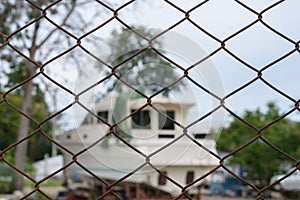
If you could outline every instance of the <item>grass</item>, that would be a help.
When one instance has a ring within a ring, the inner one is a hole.
[[[51,179],[47,180],[39,184],[40,187],[58,187],[62,186],[62,181],[60,180]],[[28,180],[28,181],[25,182],[25,187],[33,188],[35,187],[35,183],[32,182]]]
[[[57,194],[58,191],[61,190],[62,182],[61,180],[51,179],[49,179],[39,184],[39,188],[48,196],[52,198],[54,198]],[[35,185],[34,183],[29,180],[28,179],[25,183],[25,187],[29,188],[30,189],[34,189]],[[39,192],[36,192],[35,194],[37,198],[42,200],[47,199],[44,195]]]

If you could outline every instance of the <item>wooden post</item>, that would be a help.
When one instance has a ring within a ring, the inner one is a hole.
[[[140,183],[136,183],[136,199],[141,199],[141,192]]]
[[[131,192],[130,183],[129,182],[125,182],[125,194],[127,199],[130,199],[131,197]]]
[[[103,195],[106,191],[106,186],[103,182],[102,184],[102,191],[101,191]]]
[[[201,200],[201,185],[197,187],[197,191],[196,200]]]

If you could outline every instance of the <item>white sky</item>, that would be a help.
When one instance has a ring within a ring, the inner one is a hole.
[[[266,28],[262,23],[258,22],[250,28],[227,41],[226,48],[255,68],[260,69],[294,49],[294,45]],[[233,0],[211,0],[190,13],[190,18],[207,31],[219,39],[223,40],[257,19],[256,15],[243,7]],[[191,71],[191,76],[211,89],[220,96],[225,96],[254,78],[257,74],[230,56],[222,49],[210,58],[212,70],[206,71],[200,66]],[[165,50],[169,52],[169,56],[184,66],[187,67],[220,47],[219,43],[206,35],[186,20],[163,37],[168,41]],[[148,0],[131,4],[120,11],[118,17],[130,25],[142,25],[150,29],[154,28],[164,30],[184,18],[184,14],[165,2]],[[283,112],[288,110],[294,104],[290,101],[259,81],[227,99],[226,104],[230,109],[240,114],[246,109],[254,110],[258,107],[263,108],[267,102],[274,101],[279,105]],[[263,77],[283,92],[295,99],[299,99],[299,65],[300,57],[298,51],[280,62],[263,72]],[[292,40],[298,41],[300,37],[299,15],[300,1],[296,0],[286,0],[275,7],[263,13],[263,20],[272,27]],[[72,66],[65,65],[65,75],[69,80],[70,88],[75,87],[77,92],[101,77],[86,63],[93,63],[93,59],[83,54],[81,67],[88,74],[87,78],[83,77],[77,77],[78,73]],[[211,110],[216,102],[212,101],[210,97],[195,87],[191,86],[183,96],[189,100],[196,101],[198,107],[196,112],[201,115]],[[89,47],[90,50],[104,57],[110,47],[105,46],[105,39],[110,37],[109,33],[114,28],[120,27],[120,23],[115,20],[93,33],[104,38],[104,43],[96,47]],[[242,1],[258,13],[278,1],[264,0],[246,0]],[[185,1],[171,1],[186,11],[197,5],[198,1],[193,0]],[[59,105],[62,106],[74,99],[61,91]],[[93,9],[103,9],[94,3],[86,8]],[[291,118],[295,120],[300,120],[299,113],[294,113]],[[113,15],[110,11],[104,15],[107,19]],[[81,100],[90,105],[89,99]],[[59,59],[52,64],[57,66]],[[171,37],[178,34],[178,38]],[[120,0],[119,5],[125,2]],[[117,2],[115,7],[119,7]],[[97,19],[101,25],[101,20]],[[173,41],[175,45],[171,46]]]

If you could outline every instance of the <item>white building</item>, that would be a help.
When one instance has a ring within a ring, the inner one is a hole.
[[[181,125],[186,117],[188,109],[193,105],[189,103],[176,102],[164,97],[155,97],[149,102],[143,98],[130,98],[126,95],[122,96],[108,95],[99,102],[93,110],[94,115],[90,114],[86,117],[82,125],[59,136],[59,142],[73,153],[64,152],[65,165],[72,162],[74,154],[77,161],[89,170],[101,178],[114,181],[133,173],[123,181],[129,182],[142,183],[160,189],[173,195],[177,195],[182,191],[176,184],[183,187],[199,178],[218,164],[218,159],[199,146],[203,145],[212,152],[216,153],[214,140],[206,139],[199,134],[190,135],[189,128],[184,136],[184,131]],[[110,125],[117,121],[122,120],[126,118],[115,130],[122,133],[125,143],[116,137],[111,135],[104,139],[105,135],[110,133]],[[74,173],[87,177],[92,176],[77,164],[72,164],[67,171],[68,175]],[[200,185],[204,181],[202,180],[195,183],[192,187]],[[165,178],[162,174],[164,174],[171,178],[175,183]],[[100,116],[102,120],[97,119],[96,115]],[[194,141],[193,141],[185,135],[189,135]],[[131,146],[126,145],[127,141]]]
[[[51,157],[45,156],[46,157],[42,160],[34,162],[33,165],[36,171],[35,172],[35,179],[37,180],[41,180],[49,175],[54,173],[59,170],[63,167],[63,157],[62,155],[58,155],[58,156]],[[63,176],[62,172],[60,171],[53,176],[57,178],[62,178]]]

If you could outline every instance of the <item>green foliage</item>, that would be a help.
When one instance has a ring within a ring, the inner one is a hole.
[[[37,160],[43,159],[45,154],[46,154],[50,155],[51,151],[51,142],[47,139],[45,137],[41,132],[37,132],[34,136],[30,138],[29,142],[29,146],[28,155],[30,159],[30,162]],[[47,104],[45,101],[45,97],[43,91],[41,91],[37,84],[34,93],[33,101],[33,105],[31,113],[31,117],[35,119],[36,121],[40,122],[42,121],[49,116],[50,116],[50,112]],[[48,135],[51,135],[52,122],[48,122],[44,124],[43,123],[42,128],[43,132]],[[31,124],[32,130],[38,128],[36,124],[32,123]]]
[[[14,109],[6,102],[2,102],[0,105],[0,112],[3,118],[0,121],[0,150],[4,149],[16,142],[21,114]],[[46,139],[40,132],[38,132],[29,139],[29,146],[28,157],[30,162],[41,159],[43,158],[45,153],[51,153],[51,142]],[[50,115],[49,109],[47,103],[46,105],[45,98],[43,92],[39,88],[37,84],[34,92],[33,103],[33,107],[30,116],[34,119],[39,122],[43,120]],[[9,103],[12,104],[18,108],[21,106],[22,98],[20,95],[10,93],[6,98]],[[42,128],[45,133],[50,134],[51,132],[51,123],[45,123]],[[9,154],[5,154],[8,161],[13,162],[13,154],[11,150]],[[37,124],[31,122],[29,133],[37,129]]]
[[[34,123],[26,118],[25,115],[29,115],[39,122],[43,121],[47,115],[48,109],[44,99],[39,94],[37,85],[33,86],[33,80],[29,80],[28,77],[33,77],[38,69],[38,63],[42,65],[41,60],[45,61],[54,50],[58,52],[59,44],[63,43],[68,40],[68,35],[58,33],[58,28],[50,25],[44,20],[38,18],[43,15],[42,9],[47,7],[47,16],[50,18],[56,17],[56,23],[63,27],[68,27],[68,30],[79,31],[87,25],[85,23],[81,26],[70,21],[71,16],[82,19],[80,12],[75,11],[78,1],[72,0],[59,1],[51,0],[47,1],[41,0],[36,0],[33,2],[14,0],[1,0],[0,9],[0,44],[2,44],[0,57],[2,68],[0,72],[0,76],[6,75],[9,80],[6,87],[12,88],[27,79],[27,83],[20,86],[14,90],[14,95],[18,95],[22,96],[22,101],[21,105],[14,104],[25,114],[21,116],[13,114],[16,119],[15,121],[19,120],[22,125],[18,127],[18,131],[14,131],[15,126],[9,120],[4,123],[9,124],[7,132],[1,133],[3,137],[9,134],[9,139],[23,138],[37,129],[39,125]],[[42,154],[48,149],[50,142],[43,137],[41,132],[37,132],[29,141],[29,153],[27,153],[28,140],[23,141],[22,145],[16,145],[15,166],[24,171],[25,156],[29,155],[30,160],[40,159]],[[23,177],[16,173],[15,189],[23,190]],[[49,133],[50,122],[42,126],[45,133]],[[4,45],[7,40],[15,48],[10,48],[9,45]],[[0,90],[6,90],[2,86],[3,80],[0,80]],[[4,140],[3,146],[7,146],[11,144]],[[10,106],[2,102],[0,106]],[[27,56],[26,60],[22,54]],[[55,2],[55,7],[51,4]],[[2,108],[6,110],[12,108]],[[58,19],[57,16],[63,16]]]
[[[115,29],[112,33],[112,37],[109,41],[109,44],[112,50],[112,54],[109,59],[113,66],[117,66],[116,71],[117,76],[128,83],[138,88],[142,87],[149,92],[155,92],[170,84],[179,78],[179,77],[176,73],[175,67],[169,62],[162,57],[150,47],[146,48],[143,52],[137,53],[141,50],[148,46],[148,41],[155,35],[155,31],[142,27],[134,27],[133,29],[145,37],[145,39],[129,30],[124,28],[118,33]],[[171,90],[179,91],[185,85],[182,81],[164,91],[161,95],[168,96]],[[116,79],[108,90],[110,91],[115,90],[119,92],[122,91],[122,85],[125,85]],[[155,39],[151,45],[157,49],[162,53],[166,53],[162,49],[162,44],[159,39]],[[111,73],[110,70],[107,74]],[[127,62],[126,59],[130,59]]]
[[[14,180],[14,174],[15,172],[13,168],[3,162],[0,162],[0,194],[8,193],[12,193],[14,190],[13,184]],[[25,162],[25,170],[27,174],[31,174],[32,175],[35,171],[35,169],[32,164],[29,163],[29,159],[27,158]],[[14,156],[15,152],[13,148],[12,150],[6,151],[5,156],[5,160],[8,162],[13,163],[14,161]]]
[[[11,65],[10,67],[10,71],[5,73],[6,76],[8,80],[6,85],[5,86],[6,88],[10,88],[21,82],[26,79],[27,75],[26,66],[26,64],[23,60],[21,63],[14,65],[16,64]],[[19,87],[16,91],[16,93],[21,95],[22,87]]]
[[[254,111],[246,111],[242,117],[245,120],[257,128],[257,130],[245,124],[236,118],[235,117],[228,128],[224,128],[217,142],[217,150],[229,153],[247,143],[261,132],[259,130],[262,129],[262,136],[244,149],[236,153],[229,159],[229,164],[242,164],[244,168],[248,171],[247,179],[255,181],[260,180],[262,185],[267,185],[271,177],[276,173],[280,172],[284,166],[291,165],[296,163],[292,163],[292,161],[278,152],[266,144],[266,141],[276,146],[289,154],[297,158],[299,156],[299,151],[298,152],[296,150],[299,150],[300,137],[299,138],[300,126],[299,123],[293,122],[285,118],[281,119],[275,123],[269,126],[268,124],[282,116],[278,108],[273,102],[268,104],[268,110],[264,113],[258,109]],[[262,129],[263,127],[268,126],[267,128]]]
[[[10,193],[13,192],[13,169],[3,163],[0,162],[0,194],[6,193]]]
[[[16,141],[16,137],[18,130],[20,118],[20,114],[5,102],[4,102],[0,104],[1,121],[0,119],[0,139],[1,137],[0,144],[0,149],[2,150],[12,144]],[[19,96],[12,94],[11,93],[8,97],[10,103],[14,104],[15,105],[20,105],[22,100],[23,99]]]

